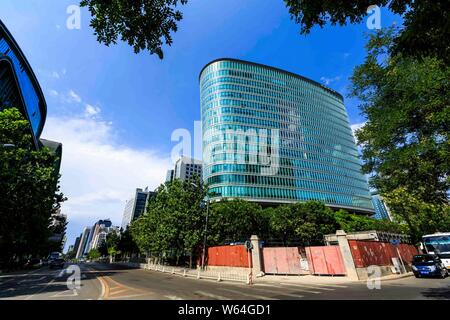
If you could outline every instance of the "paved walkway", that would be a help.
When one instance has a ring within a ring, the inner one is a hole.
[[[366,282],[366,280],[352,280],[345,276],[322,276],[306,275],[294,276],[270,275],[266,275],[262,277],[257,277],[253,278],[254,283],[267,283],[290,284],[324,284],[322,285],[331,284],[344,284],[353,283]],[[400,275],[394,274],[382,277],[381,276],[381,281],[393,280],[400,279],[413,276],[412,272]]]

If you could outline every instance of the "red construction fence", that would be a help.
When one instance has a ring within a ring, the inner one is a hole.
[[[395,246],[386,242],[364,241],[356,240],[349,240],[349,244],[356,268],[364,268],[372,265],[385,266],[392,265],[392,258],[397,258],[399,257]],[[415,246],[408,244],[400,244],[398,248],[402,259],[405,264],[411,263],[413,256],[419,253]]]
[[[235,245],[233,246],[229,245],[227,246],[223,246],[209,247],[207,255],[207,266],[216,266],[239,267],[250,267],[252,262],[251,259],[251,255],[247,250],[244,245]]]
[[[343,259],[340,250],[339,246],[316,246],[312,247],[307,247],[305,248],[309,266],[309,270],[311,274],[322,275],[345,275],[346,271]]]
[[[305,273],[301,267],[301,260],[300,247],[266,247],[262,249],[263,265],[263,269],[265,273],[270,274],[294,274],[299,275]]]

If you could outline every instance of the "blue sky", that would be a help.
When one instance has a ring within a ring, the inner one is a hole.
[[[345,96],[353,68],[362,62],[364,57],[365,34],[370,33],[365,21],[357,26],[314,28],[308,36],[299,35],[299,26],[292,22],[282,0],[221,0],[190,0],[187,6],[183,7],[184,19],[179,25],[172,47],[166,47],[164,60],[144,52],[137,55],[125,43],[109,47],[98,44],[89,25],[90,15],[84,8],[81,13],[81,30],[66,29],[67,6],[77,4],[77,0],[2,0],[0,4],[0,17],[10,30],[23,50],[38,77],[48,103],[48,117],[43,137],[60,141],[64,144],[61,186],[69,201],[62,206],[69,219],[68,244],[72,243],[84,226],[91,225],[100,218],[111,218],[114,224],[120,225],[124,205],[136,187],[155,187],[164,180],[165,172],[171,164],[170,153],[175,144],[171,139],[172,131],[184,127],[193,133],[194,121],[200,120],[198,75],[203,66],[213,59],[224,57],[239,58],[269,65],[297,73],[328,85]],[[356,101],[345,99],[351,123],[356,125],[364,121],[356,107]],[[381,21],[383,28],[401,20],[382,8]]]

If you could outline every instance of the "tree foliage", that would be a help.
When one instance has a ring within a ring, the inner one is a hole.
[[[402,186],[408,192],[426,202],[438,204],[447,203],[447,193],[449,189],[450,149],[449,135],[450,113],[449,109],[450,99],[448,92],[450,92],[450,68],[439,59],[428,57],[419,60],[401,55],[392,56],[388,53],[393,44],[394,34],[393,30],[379,32],[371,37],[367,45],[368,53],[364,63],[356,68],[352,77],[352,95],[361,101],[360,109],[368,121],[356,134],[359,143],[362,147],[363,169],[365,173],[372,174],[371,184],[385,195]]]
[[[191,264],[194,252],[199,246],[202,240],[204,223],[205,225],[206,211],[204,201],[206,194],[206,189],[199,177],[184,181],[176,180],[172,182],[161,185],[157,191],[157,196],[149,203],[146,214],[142,216],[131,224],[130,229],[131,233],[141,252],[150,252],[165,255],[175,255],[177,260],[187,252],[191,258]]]
[[[101,256],[100,251],[97,249],[91,249],[88,254],[88,259],[93,260],[99,259]]]
[[[7,108],[0,112],[0,231],[0,264],[9,266],[19,262],[29,256],[47,256],[49,247],[48,239],[52,232],[50,225],[52,216],[56,213],[65,198],[59,191],[58,178],[54,171],[57,158],[48,148],[35,149],[28,122],[16,108]],[[3,144],[14,144],[12,148],[5,148]]]
[[[395,14],[402,15],[404,21],[403,28],[396,38],[393,52],[415,57],[436,56],[447,61],[450,54],[448,40],[450,32],[450,26],[448,22],[449,5],[447,0],[424,0],[420,1],[408,0],[327,0],[323,1],[309,0],[284,0],[293,20],[300,25],[302,34],[308,34],[314,26],[324,27],[328,22],[334,25],[342,25],[360,23],[365,19],[369,6],[376,5],[380,7],[386,7]]]
[[[225,200],[212,204],[209,216],[208,230],[208,244],[221,244],[239,241],[246,241],[253,233],[262,236],[266,231],[266,220],[262,213],[262,208],[257,204],[240,199],[234,200]]]
[[[116,44],[118,39],[126,42],[134,48],[135,54],[143,50],[147,50],[152,54],[157,54],[160,59],[164,58],[162,46],[166,44],[170,46],[173,42],[171,33],[177,31],[177,24],[182,18],[182,13],[176,9],[178,4],[184,5],[188,0],[82,0],[79,4],[83,7],[87,7],[92,15],[91,26],[94,30],[98,41],[108,46],[112,44]]]
[[[394,215],[396,220],[404,222],[408,227],[409,232],[412,237],[414,242],[419,242],[421,238],[424,234],[431,234],[437,232],[448,232],[450,229],[450,207],[446,204],[440,204],[424,202],[423,200],[415,196],[403,187],[399,187],[388,194],[385,199],[391,211]]]
[[[445,62],[435,57],[424,57],[420,59],[400,54],[392,54],[396,37],[393,29],[372,34],[367,45],[368,53],[364,63],[356,68],[352,77],[352,95],[361,101],[360,109],[368,121],[356,134],[358,141],[362,148],[363,171],[371,176],[370,180],[373,187],[377,188],[387,201],[389,207],[398,222],[406,225],[415,242],[424,234],[449,229],[448,191],[450,187],[450,144],[449,140],[450,124],[450,81],[450,68]]]

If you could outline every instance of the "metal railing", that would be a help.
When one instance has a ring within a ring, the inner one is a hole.
[[[149,262],[145,264],[139,264],[139,267],[148,270],[166,273],[168,273],[185,277],[189,277],[199,279],[210,279],[218,281],[230,281],[243,282],[248,284],[252,284],[252,277],[250,269],[246,268],[227,268],[209,269],[207,266],[204,271],[199,267],[195,269],[188,268],[182,267],[170,266],[156,263]],[[137,268],[138,264],[135,265]]]

